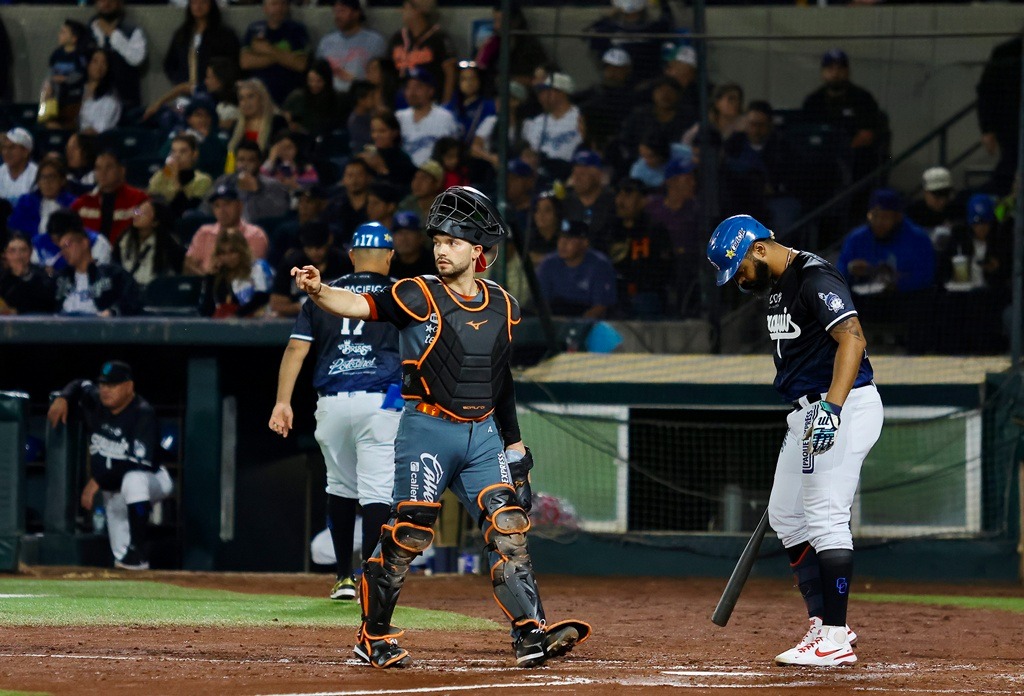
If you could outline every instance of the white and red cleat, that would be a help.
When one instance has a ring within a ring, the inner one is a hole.
[[[855,640],[856,636],[847,626],[820,626],[821,619],[812,617],[810,629],[798,645],[776,656],[775,661],[777,665],[811,666],[820,666],[824,667],[849,665],[857,661],[851,642],[851,635]]]

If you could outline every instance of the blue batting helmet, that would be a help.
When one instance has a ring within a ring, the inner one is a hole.
[[[751,244],[757,240],[770,239],[773,233],[749,215],[736,215],[726,219],[719,224],[712,235],[707,248],[707,257],[717,270],[716,279],[717,285],[721,286],[728,282],[736,273]]]
[[[361,225],[354,231],[351,244],[352,248],[362,248],[393,249],[393,240],[390,231],[382,224],[375,222],[369,222]]]

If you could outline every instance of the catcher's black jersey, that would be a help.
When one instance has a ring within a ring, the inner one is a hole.
[[[767,309],[767,326],[771,339],[775,342],[773,356],[777,372],[774,385],[786,400],[793,401],[804,395],[826,392],[831,383],[838,344],[827,332],[843,321],[857,315],[848,285],[839,272],[825,260],[809,252],[800,252],[772,287]],[[855,388],[869,384],[873,378],[873,371],[865,350],[854,385]]]

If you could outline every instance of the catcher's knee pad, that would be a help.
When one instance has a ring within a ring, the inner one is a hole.
[[[491,577],[495,599],[513,625],[520,626],[530,623],[539,625],[543,618],[543,612],[527,546],[525,533],[530,529],[529,517],[519,505],[512,486],[505,484],[497,484],[484,489],[476,499],[484,518],[481,523],[487,548],[492,554]]]

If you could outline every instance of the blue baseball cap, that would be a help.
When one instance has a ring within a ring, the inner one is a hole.
[[[716,284],[721,286],[728,282],[735,274],[752,243],[759,240],[772,238],[772,233],[758,221],[749,215],[735,215],[724,220],[716,227],[707,246],[707,257],[716,269]]]
[[[837,64],[845,67],[849,67],[849,59],[847,54],[841,49],[830,49],[823,54],[821,60],[821,66],[822,68]]]
[[[591,150],[580,150],[573,155],[572,162],[574,166],[587,166],[599,168],[603,166],[603,160],[599,154]]]
[[[990,196],[985,194],[975,194],[970,197],[967,206],[967,223],[972,224],[986,222],[994,222],[996,218],[994,202]]]
[[[535,174],[533,167],[528,163],[520,158],[516,158],[508,162],[507,170],[509,174],[525,178],[533,177]]]
[[[393,227],[394,231],[406,229],[410,229],[418,231],[421,229],[421,221],[419,217],[415,212],[406,210],[397,212],[393,218]]]
[[[351,245],[353,249],[361,248],[376,249],[393,249],[393,239],[390,231],[383,225],[377,222],[370,222],[360,225],[354,232]]]
[[[878,188],[873,191],[869,199],[868,209],[879,209],[888,211],[899,212],[903,212],[903,203],[902,198],[896,190],[889,188]]]
[[[406,80],[416,80],[428,85],[433,88],[436,88],[436,81],[432,73],[423,67],[415,66],[408,68],[406,76]]]
[[[695,166],[693,160],[683,159],[672,159],[666,166],[664,172],[664,178],[669,179],[681,175],[692,174],[695,170]]]

